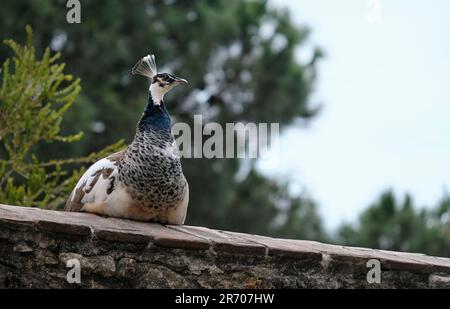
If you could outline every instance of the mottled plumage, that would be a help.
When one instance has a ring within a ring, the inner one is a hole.
[[[175,86],[186,81],[166,73],[156,74],[156,66],[154,62],[154,56],[147,56],[140,60],[131,71],[151,78],[148,103],[138,124],[134,139],[127,149],[100,160],[90,167],[77,184],[66,204],[65,211],[85,211],[105,215],[145,221],[153,221],[172,224],[183,224],[185,219],[189,196],[188,184],[183,174],[179,154],[171,130],[171,123],[170,116],[163,101],[164,94],[171,90]]]

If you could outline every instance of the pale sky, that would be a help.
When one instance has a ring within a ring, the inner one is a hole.
[[[379,0],[381,20],[375,24],[368,21],[369,3],[377,1],[361,0],[334,1],[330,0],[272,0],[271,5],[288,7],[295,22],[309,26],[312,31],[309,42],[321,46],[328,56],[319,65],[319,77],[311,103],[323,103],[323,111],[306,129],[292,128],[283,134],[280,144],[280,160],[278,165],[270,160],[261,162],[260,167],[267,173],[291,182],[293,189],[306,190],[311,197],[319,203],[319,210],[328,228],[333,229],[344,221],[353,222],[361,212],[387,188],[392,188],[400,195],[409,191],[419,206],[434,206],[450,187],[450,1],[446,0]],[[307,48],[298,52],[299,59],[308,58]]]

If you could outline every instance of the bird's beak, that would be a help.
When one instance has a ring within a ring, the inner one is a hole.
[[[182,78],[177,77],[175,78],[175,82],[178,86],[178,84],[188,84],[188,81],[187,80]]]

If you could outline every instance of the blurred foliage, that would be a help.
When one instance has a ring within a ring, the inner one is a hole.
[[[450,257],[450,198],[446,197],[438,204],[436,208],[427,209],[420,209],[414,206],[412,198],[407,194],[402,201],[398,201],[392,191],[387,191],[381,195],[379,199],[365,211],[361,215],[357,224],[353,225],[345,224],[339,230],[339,243],[355,246],[360,246],[398,251],[418,252],[433,255]]]
[[[41,60],[36,59],[33,45],[31,28],[27,27],[27,45],[21,45],[12,40],[6,40],[5,44],[11,48],[14,53],[13,59],[6,59],[2,67],[0,83],[0,144],[2,155],[0,162],[0,201],[7,204],[55,208],[62,204],[84,170],[74,170],[69,175],[63,166],[70,163],[90,163],[124,145],[119,143],[89,156],[75,159],[40,161],[33,151],[35,145],[59,142],[66,143],[72,143],[81,140],[82,133],[64,136],[60,134],[60,126],[64,115],[73,104],[80,91],[80,79],[74,80],[71,75],[63,73],[65,65],[56,63],[61,54],[51,55],[50,50],[46,49]]]

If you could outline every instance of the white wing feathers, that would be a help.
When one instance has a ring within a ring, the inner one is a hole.
[[[96,203],[105,201],[114,189],[114,184],[116,180],[118,171],[117,162],[113,155],[98,161],[89,168],[80,179],[71,194],[66,204],[65,211],[79,211],[85,203]]]

